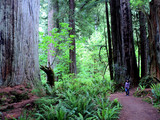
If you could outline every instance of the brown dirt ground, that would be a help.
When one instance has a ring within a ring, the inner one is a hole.
[[[10,119],[17,118],[21,116],[23,111],[25,110],[23,109],[32,110],[33,105],[34,107],[34,102],[38,97],[34,95],[31,93],[32,89],[24,85],[18,85],[20,86],[8,87],[0,88],[0,120],[5,120],[5,118]]]
[[[122,104],[123,108],[122,109],[119,118],[120,116],[119,120],[160,120],[160,113],[158,113],[158,110],[151,105],[153,104],[149,104],[143,101],[142,102],[142,98],[137,98],[133,96],[133,94],[135,90],[136,89],[131,89],[130,92],[130,96],[126,96],[125,93],[126,92],[120,93],[111,94],[110,99],[113,100],[116,98],[118,98],[118,101]]]

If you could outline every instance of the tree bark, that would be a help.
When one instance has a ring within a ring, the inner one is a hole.
[[[122,79],[123,79],[121,76],[121,69],[120,71],[122,64],[122,48],[121,44],[122,46],[121,31],[121,26],[120,28],[121,23],[120,12],[119,14],[120,8],[120,1],[118,0],[111,0],[110,3],[111,20],[112,38],[113,52],[114,68],[113,67],[114,75],[114,80],[118,83],[122,83]]]
[[[48,65],[50,67],[45,66],[41,66],[40,69],[44,71],[46,73],[47,77],[47,82],[52,88],[55,84],[55,78],[53,68],[52,70],[51,65],[49,62]]]
[[[147,40],[146,25],[146,21],[144,13],[140,11],[139,13],[139,17],[140,31],[140,36],[141,50],[141,77],[142,77],[146,76],[148,71],[147,68],[148,64],[147,63]]]
[[[0,3],[0,86],[12,86],[21,84],[25,83],[29,83],[33,84],[38,82],[36,81],[40,79],[39,71],[38,52],[38,39],[39,33],[38,35],[39,17],[39,0],[1,0]]]
[[[113,79],[113,71],[112,62],[113,64],[112,59],[112,46],[111,41],[112,43],[111,39],[110,28],[109,20],[108,9],[108,2],[105,2],[106,10],[106,16],[107,26],[108,38],[109,52],[108,60],[109,64],[110,78],[112,81]]]
[[[137,85],[138,83],[138,79],[139,79],[137,66],[135,53],[133,36],[132,25],[132,20],[130,7],[129,0],[111,0],[110,3],[111,13],[111,17],[112,35],[113,52],[114,64],[114,79],[119,83],[123,83],[124,79],[130,77],[134,85]]]
[[[69,52],[70,56],[70,60],[71,62],[69,66],[70,73],[72,73],[77,74],[76,59],[76,49],[75,38],[72,38],[72,42],[71,45],[73,48],[72,50],[71,48]],[[69,35],[75,35],[75,4],[74,0],[69,0],[69,10],[70,8],[69,17],[69,25],[72,29],[69,31]]]
[[[149,35],[150,35],[149,38],[150,54],[150,60],[151,58],[150,65],[150,74],[158,78],[159,80],[160,78],[160,1],[158,0],[152,0],[150,3],[150,14]]]
[[[124,23],[122,24],[121,25],[122,33],[123,39],[122,37],[124,44],[124,49],[123,47],[124,51],[125,58],[124,65],[125,65],[127,69],[126,71],[126,75],[130,77],[131,79],[131,80],[135,86],[138,85],[139,81],[139,79],[137,65],[135,53],[134,42],[133,38],[132,21],[131,11],[130,7],[130,3],[129,1],[131,0],[121,0],[121,13],[122,11],[121,15],[122,19],[121,18],[121,23]]]
[[[51,36],[51,32],[53,28],[58,28],[59,30],[59,19],[57,17],[59,10],[58,0],[52,1],[54,0],[48,0],[48,4],[49,8],[48,13],[48,35]],[[52,64],[53,60],[54,62],[55,56],[52,51],[55,51],[56,53],[56,49],[52,43],[50,43],[48,47],[49,47],[48,54],[48,62]],[[52,68],[54,68],[55,65],[53,64]]]

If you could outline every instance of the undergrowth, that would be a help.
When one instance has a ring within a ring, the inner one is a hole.
[[[145,90],[146,86],[144,83],[143,87],[141,83],[140,83],[138,88],[137,89],[134,94],[134,96],[139,97],[143,97],[143,101],[147,102],[154,105],[154,107],[156,107],[160,112],[160,83],[158,84],[154,84],[154,83],[150,85],[151,90],[152,91],[148,90],[149,91]],[[148,83],[147,85],[149,85]]]
[[[52,88],[47,85],[46,84],[44,88],[38,88],[47,94],[44,97],[38,89],[34,90],[38,96],[38,94],[42,97],[35,102],[35,107],[32,113],[32,114],[27,115],[31,118],[38,120],[94,120],[114,120],[118,119],[118,115],[120,111],[121,107],[117,99],[111,102],[108,97],[110,93],[114,91],[114,89],[112,86],[113,83],[109,81],[98,81],[86,80],[88,81],[76,79],[74,78],[75,79],[64,80],[56,83],[54,88]]]

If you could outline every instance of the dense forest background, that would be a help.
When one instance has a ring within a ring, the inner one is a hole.
[[[128,78],[132,88],[137,87],[137,92],[144,93],[143,90],[148,87],[151,87],[154,101],[152,103],[159,106],[160,92],[160,84],[156,84],[160,81],[160,0],[20,0],[1,0],[0,3],[0,85],[2,88],[7,87],[14,87],[18,85],[24,85],[33,89],[31,93],[39,97],[36,101],[31,113],[26,112],[26,119],[45,119],[49,120],[54,119],[62,120],[67,119],[75,119],[79,120],[86,119],[99,119],[101,120],[118,119],[118,115],[122,107],[117,99],[110,101],[108,96],[116,91],[124,90],[124,83]],[[4,95],[0,93],[0,111],[5,112],[6,108],[1,106],[17,101],[16,98],[7,103],[2,102],[9,98],[4,99]],[[8,97],[10,93],[6,93]],[[4,119],[1,115],[0,118]]]
[[[23,1],[21,2],[1,1],[1,14],[2,12],[1,21],[1,63],[3,64],[1,67],[1,74],[0,85],[21,84],[27,79],[33,83],[35,79],[39,80],[39,63],[43,69],[43,71],[52,67],[56,82],[57,81],[61,81],[65,77],[70,76],[71,74],[77,78],[84,79],[114,80],[118,84],[122,84],[126,78],[129,78],[134,86],[138,85],[140,78],[141,78],[147,75],[153,76],[159,79],[159,22],[159,2],[155,0],[151,1],[144,0],[133,1],[135,0],[109,1],[100,0],[86,1],[88,0],[80,1],[42,0],[35,2]],[[45,74],[41,72],[41,80],[43,81],[46,79]],[[40,17],[39,29],[39,41],[38,39],[38,18]],[[38,45],[38,40],[39,42],[39,62],[38,61]],[[14,12],[9,12],[10,9]],[[22,78],[24,80],[18,80]],[[40,11],[40,16],[39,15],[39,9]]]
[[[56,79],[60,80],[69,73],[73,73],[77,74],[77,78],[84,79],[94,79],[105,80],[114,80],[118,84],[123,84],[126,78],[130,79],[133,85],[138,85],[140,78],[148,75],[153,76],[159,79],[159,40],[157,28],[159,24],[158,20],[157,22],[158,16],[157,5],[153,6],[159,1],[146,1],[140,0],[136,1],[132,0],[131,1],[127,0],[118,1],[114,0],[110,1],[97,0],[89,1],[49,1],[45,1],[41,1],[40,29],[43,34],[41,35],[50,35],[42,38],[40,41],[40,49],[43,49],[44,45],[48,38],[51,39],[46,46],[50,47],[46,51],[46,53],[40,51],[40,63],[43,65],[48,62],[52,63],[52,67],[57,77]],[[68,34],[64,29],[69,30]],[[52,33],[50,32],[52,29]]]

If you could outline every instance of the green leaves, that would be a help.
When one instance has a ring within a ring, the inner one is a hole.
[[[40,32],[39,34],[41,38],[39,45],[39,51],[40,55],[39,56],[40,64],[43,65],[47,65],[47,60],[48,55],[53,56],[54,60],[55,61],[50,61],[55,63],[52,64],[56,64],[54,72],[55,72],[56,76],[62,75],[63,74],[67,74],[68,72],[68,66],[70,62],[69,57],[69,49],[73,49],[74,47],[70,45],[72,43],[72,39],[75,38],[75,35],[69,35],[69,30],[71,30],[68,23],[60,23],[60,29],[56,28],[53,28],[51,32],[50,30],[51,36],[47,35],[44,36],[44,33]],[[44,80],[44,73],[43,75],[41,71],[41,78],[43,82]],[[58,64],[56,63],[57,61],[58,63]],[[62,74],[59,74],[60,73]]]
[[[70,35],[70,38],[75,38],[77,36],[74,35]]]
[[[45,86],[44,84],[44,89],[47,95],[35,101],[35,110],[34,108],[31,115],[33,119],[42,120],[95,120],[114,120],[118,118],[119,110],[120,112],[121,107],[117,99],[116,99],[112,102],[107,98],[106,97],[108,93],[107,92],[104,88],[108,86],[110,84],[105,83],[102,81],[97,80],[96,82],[91,80],[86,80],[74,78],[74,76],[70,75],[64,77],[62,81],[56,82],[54,88],[52,88],[46,84]]]
[[[131,5],[133,5],[135,7],[141,7],[147,4],[148,2],[149,4],[149,0],[130,0]]]
[[[160,102],[160,84],[155,85],[157,84],[152,84],[151,88],[153,89],[151,90],[155,99],[157,100],[155,101],[160,103],[159,100]]]
[[[135,8],[136,11],[142,11],[144,13],[148,13],[149,11],[149,2],[152,0],[130,0],[131,8],[132,6],[132,12]]]

